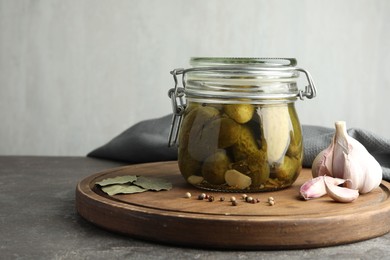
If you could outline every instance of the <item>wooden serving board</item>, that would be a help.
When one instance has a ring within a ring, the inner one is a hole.
[[[277,249],[310,248],[344,244],[380,236],[390,231],[390,184],[385,181],[375,190],[358,198],[355,202],[346,204],[335,202],[327,196],[315,200],[305,201],[299,198],[299,187],[312,176],[309,169],[303,169],[298,179],[292,187],[277,192],[250,193],[247,195],[260,199],[260,203],[252,204],[244,202],[239,193],[225,193],[204,191],[188,185],[178,171],[177,162],[159,162],[126,166],[94,174],[79,182],[76,189],[76,207],[79,214],[87,220],[103,228],[146,240],[183,246],[228,249]],[[108,196],[95,185],[96,181],[121,175],[137,175],[159,177],[170,181],[173,186],[172,190],[156,192],[151,191],[135,194]],[[198,195],[203,192],[214,196],[216,201],[197,200]],[[231,196],[235,196],[239,202],[237,206],[232,206],[229,200]],[[267,200],[271,195],[275,201],[275,206],[268,205]],[[185,192],[191,192],[192,198],[185,198]],[[225,202],[218,201],[221,196],[225,197]]]

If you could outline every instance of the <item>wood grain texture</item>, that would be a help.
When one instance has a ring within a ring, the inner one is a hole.
[[[241,201],[241,193],[226,193],[202,191],[187,184],[181,176],[176,162],[160,162],[132,165],[113,169],[92,175],[79,182],[76,189],[76,207],[79,214],[87,220],[103,228],[146,240],[185,246],[228,249],[281,249],[321,247],[349,243],[380,236],[390,231],[390,183],[383,181],[380,187],[368,194],[362,195],[353,203],[344,204],[335,202],[327,196],[315,200],[305,201],[299,198],[299,187],[312,176],[309,169],[304,169],[295,184],[287,189],[274,192],[252,193],[247,195],[260,199],[260,203],[252,204]],[[137,194],[108,196],[95,186],[96,182],[106,178],[130,174],[159,177],[171,181],[174,187],[169,191],[141,193]],[[215,201],[198,200],[197,196],[203,192],[215,196]],[[235,196],[239,202],[238,206],[233,206],[228,201],[231,196]],[[275,206],[269,206],[266,199],[270,196],[275,197]],[[184,196],[189,191],[193,196],[189,199]],[[221,196],[225,196],[225,202],[218,201]]]

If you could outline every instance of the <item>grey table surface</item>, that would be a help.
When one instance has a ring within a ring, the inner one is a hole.
[[[119,166],[125,165],[120,163],[83,157],[45,157],[23,156],[0,156],[0,259],[290,259],[390,259],[390,233],[377,238],[345,245],[322,248],[302,250],[246,251],[213,250],[166,245],[143,241],[104,230],[90,223],[82,218],[75,209],[75,189],[78,182],[91,174]],[[356,232],[353,230],[345,230],[345,232]]]

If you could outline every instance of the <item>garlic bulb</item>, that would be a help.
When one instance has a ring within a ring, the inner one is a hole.
[[[328,148],[319,153],[313,162],[312,169],[312,176],[316,177],[325,175],[352,181],[349,188],[357,190],[361,193],[366,193],[376,188],[380,185],[382,178],[382,169],[380,165],[376,160],[366,149],[360,142],[348,135],[345,122],[343,121],[337,121],[335,124],[336,131],[332,141]]]

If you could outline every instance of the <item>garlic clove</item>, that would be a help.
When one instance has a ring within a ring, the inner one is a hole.
[[[366,170],[367,174],[365,176],[364,181],[364,185],[359,190],[359,192],[363,194],[367,193],[380,186],[382,179],[382,168],[380,164],[373,157],[373,160],[370,165],[370,168]]]
[[[333,148],[333,140],[329,147],[319,153],[314,160],[312,166],[312,176],[315,178],[319,176],[323,176],[325,175],[329,176],[333,176],[332,171]]]
[[[346,159],[345,160],[346,164],[345,166],[344,177],[351,179],[352,184],[351,188],[356,189],[362,194],[368,193],[379,186],[382,180],[382,169],[380,165],[371,154],[368,153],[363,155],[357,155],[357,153],[363,152],[363,149],[355,149],[351,154],[345,155]],[[365,158],[363,162],[361,158]]]
[[[358,198],[359,194],[358,190],[344,187],[341,187],[336,185],[330,181],[324,176],[323,181],[325,185],[326,193],[334,200],[338,202],[349,203],[347,202],[352,202]]]
[[[187,178],[187,182],[193,185],[197,185],[201,183],[204,179],[203,177],[195,175],[192,175]]]
[[[231,170],[227,170],[225,173],[225,179],[226,183],[230,186],[235,187],[239,189],[244,189],[249,187],[252,183],[251,178],[244,174],[236,170],[232,169]]]
[[[318,177],[311,179],[307,181],[301,186],[300,191],[301,196],[306,200],[308,200],[321,197],[327,194],[324,181],[324,178],[328,179],[329,181],[335,185],[339,185],[345,182],[345,180],[337,178],[333,178],[328,176],[318,176]]]
[[[285,154],[289,146],[290,142],[290,137],[291,123],[289,111],[287,105],[281,106],[274,105],[276,106],[265,106],[260,108],[259,114],[263,123],[262,125],[264,133],[265,138],[267,143],[267,153],[268,161],[270,165],[282,163]]]
[[[352,189],[359,190],[360,186],[362,186],[364,179],[364,169],[360,166],[360,162],[356,160],[361,160],[357,157],[351,156],[351,154],[342,153],[344,154],[340,155],[343,157],[344,162],[344,168],[342,172],[343,176],[343,178],[351,180],[350,181],[350,185],[347,187]]]
[[[335,124],[336,131],[334,137],[332,168],[332,175],[335,177],[340,178],[344,178],[345,162],[345,158],[344,154],[348,154],[351,149],[349,140],[350,142],[350,137],[347,132],[346,125],[347,124],[343,121],[336,121]]]
[[[306,182],[301,186],[300,191],[301,197],[305,199],[306,200],[317,198],[324,196],[326,193],[326,191],[324,183],[321,176],[318,177],[314,178]]]

